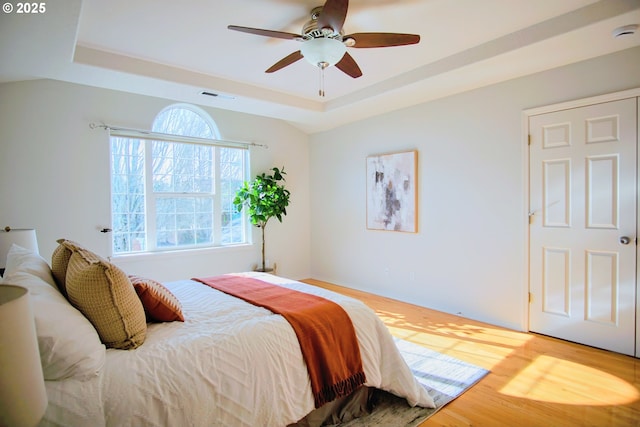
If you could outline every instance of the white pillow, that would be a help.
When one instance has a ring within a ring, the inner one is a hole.
[[[6,270],[2,283],[25,287],[29,290],[31,303],[34,315],[41,361],[45,380],[59,380],[72,377],[81,380],[98,375],[104,364],[106,347],[101,343],[96,331],[88,320],[66,300],[54,284],[42,279],[43,272],[40,260],[48,265],[39,255],[33,253],[27,254],[19,250],[12,252],[13,247],[8,256],[7,265],[11,265],[11,270]],[[49,269],[49,277],[52,277]]]
[[[12,244],[8,253],[6,263],[3,281],[14,272],[21,271],[25,271],[40,278],[52,286],[57,287],[50,268],[47,262],[37,254],[15,244]]]

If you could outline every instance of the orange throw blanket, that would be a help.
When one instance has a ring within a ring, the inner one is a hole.
[[[251,278],[229,275],[193,279],[221,291],[281,315],[290,323],[296,333],[309,374],[316,408],[339,397],[345,396],[354,391],[366,381],[354,327],[347,313],[337,304],[324,298],[290,289]]]

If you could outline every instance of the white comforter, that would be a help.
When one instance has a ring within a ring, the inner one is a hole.
[[[99,382],[104,420],[94,420],[96,425],[121,426],[282,426],[298,421],[315,408],[308,376],[295,334],[287,321],[265,309],[251,305],[194,281],[185,280],[165,284],[182,302],[186,321],[150,325],[145,343],[134,351],[108,350],[105,366]],[[367,385],[385,390],[407,399],[409,404],[433,407],[432,399],[413,377],[384,325],[371,309],[357,300],[320,288],[262,273],[241,273],[255,278],[324,297],[341,305],[352,319],[359,342]],[[63,386],[57,385],[59,395],[71,394]],[[95,402],[86,402],[87,408],[95,406]],[[97,395],[90,392],[92,400]]]

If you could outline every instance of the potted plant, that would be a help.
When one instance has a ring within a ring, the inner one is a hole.
[[[289,203],[290,193],[280,181],[285,181],[283,175],[285,175],[284,166],[281,170],[274,166],[272,174],[263,173],[256,176],[252,181],[243,183],[243,185],[236,193],[233,203],[239,213],[245,206],[248,210],[249,219],[254,226],[261,228],[262,232],[262,268],[257,271],[267,271],[265,260],[265,228],[269,220],[274,217],[282,223],[282,217],[287,214],[286,209]]]

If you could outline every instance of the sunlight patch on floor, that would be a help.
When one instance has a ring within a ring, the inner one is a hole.
[[[515,350],[525,344],[534,337],[520,332],[482,326],[448,323],[434,323],[422,324],[418,327],[402,320],[398,316],[392,315],[386,316],[378,311],[378,314],[394,336],[417,344],[490,370],[499,364]],[[429,332],[420,332],[425,330]]]
[[[476,342],[471,343],[461,339],[444,338],[428,334],[413,333],[409,335],[402,330],[399,331],[391,329],[391,333],[395,336],[425,347],[476,365],[484,368],[490,370],[499,364],[515,350],[513,348],[498,346],[493,346],[489,343],[485,343],[481,344]]]
[[[544,355],[540,355],[501,389],[500,393],[511,396],[539,401],[571,405],[585,405],[598,406],[627,404],[640,399],[640,394],[634,386],[615,376],[597,369],[566,360]],[[597,386],[598,393],[594,392],[593,384]],[[607,393],[602,393],[602,389],[608,389]]]

